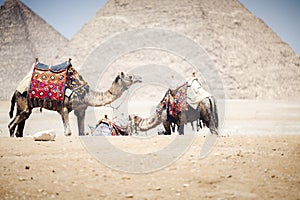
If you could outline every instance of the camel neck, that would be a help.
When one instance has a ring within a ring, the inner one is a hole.
[[[158,114],[157,112],[155,113],[151,116],[147,118],[142,119],[139,124],[139,126],[138,124],[140,130],[142,131],[146,131],[156,127],[157,126],[161,123],[160,118],[159,112]]]
[[[93,106],[95,107],[108,105],[109,104],[118,98],[119,98],[120,95],[112,93],[110,90],[108,90],[104,92],[100,92],[92,90],[90,90],[90,91],[85,97],[85,103],[89,106]]]

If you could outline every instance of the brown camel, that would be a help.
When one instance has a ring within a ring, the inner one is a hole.
[[[151,116],[144,119],[136,115],[130,115],[129,118],[132,127],[137,127],[139,130],[144,131],[154,128],[162,122],[165,130],[164,134],[169,135],[171,134],[172,124],[177,125],[179,134],[182,135],[184,134],[184,124],[189,123],[193,123],[195,120],[201,127],[201,121],[207,127],[209,128],[211,133],[214,134],[219,135],[218,128],[218,115],[215,101],[213,97],[208,93],[201,89],[197,91],[203,94],[197,94],[197,98],[192,98],[198,101],[188,101],[188,109],[184,111],[177,113],[174,117],[169,117],[165,107],[164,100],[165,98],[160,102],[156,108],[156,112]],[[194,80],[189,83],[192,90],[194,82],[197,79],[192,79]],[[199,84],[195,82],[195,85],[198,86]],[[189,91],[187,95],[189,99]]]
[[[66,87],[71,88],[73,92],[72,92],[68,98],[67,94],[62,103],[60,107],[55,109],[61,116],[63,122],[64,128],[64,133],[67,137],[71,135],[71,131],[69,121],[69,113],[73,110],[77,118],[79,134],[80,136],[84,135],[84,126],[85,112],[88,106],[98,107],[103,106],[109,104],[119,98],[127,88],[136,83],[141,82],[141,78],[137,76],[131,75],[126,75],[122,72],[116,77],[109,89],[103,92],[94,91],[90,89],[88,85],[72,66],[69,59],[69,65],[67,73],[67,77],[71,76],[76,78],[72,80],[66,79]],[[16,115],[13,119],[8,126],[10,132],[10,136],[13,137],[15,132],[17,138],[18,137],[23,137],[23,133],[24,127],[26,121],[29,117],[32,112],[32,109],[36,107],[42,107],[49,110],[53,110],[52,101],[45,104],[33,101],[29,97],[29,91],[31,75],[27,75],[20,84],[23,84],[23,87],[19,86],[12,96],[11,103],[11,108],[9,114],[11,119],[13,116],[13,114],[15,103],[17,104],[17,110]],[[80,87],[74,87],[74,82],[79,83]],[[24,88],[20,92],[20,88]],[[17,126],[16,134],[15,130]],[[38,61],[36,59],[36,64]]]

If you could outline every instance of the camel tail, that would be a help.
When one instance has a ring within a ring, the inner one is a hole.
[[[11,100],[11,105],[9,115],[10,119],[11,118],[13,117],[14,107],[15,107],[16,97],[15,93],[14,93]]]
[[[214,98],[212,97],[210,98],[208,99],[210,99],[211,107],[211,112],[212,112],[215,124],[215,126],[218,130],[219,126],[219,124],[218,113],[216,103]]]

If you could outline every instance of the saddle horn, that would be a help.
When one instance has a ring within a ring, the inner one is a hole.
[[[35,61],[37,64],[39,61],[39,60],[36,56]]]

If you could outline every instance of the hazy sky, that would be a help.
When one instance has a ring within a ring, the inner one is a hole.
[[[84,24],[88,22],[105,3],[108,0],[86,0],[88,1],[80,0],[20,0],[67,38],[70,39],[79,31]],[[284,42],[287,42],[300,56],[300,0],[240,0],[246,8],[248,8],[251,12],[264,21],[275,32],[279,35]],[[0,0],[0,4],[3,4],[4,0]]]

